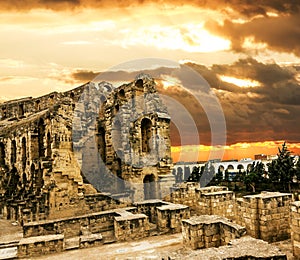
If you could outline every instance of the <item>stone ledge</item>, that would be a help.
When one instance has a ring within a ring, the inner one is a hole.
[[[116,221],[124,221],[129,220],[149,218],[144,214],[131,214],[133,215],[128,215],[116,217],[115,218]]]
[[[60,234],[56,234],[58,235],[51,235],[39,236],[24,238],[21,239],[18,245],[35,244],[33,243],[42,242],[47,242],[57,240],[62,240],[64,239],[64,235]]]
[[[156,207],[157,209],[162,211],[167,210],[174,210],[187,209],[190,207],[185,205],[179,204],[168,204],[170,205],[165,205],[157,207]]]

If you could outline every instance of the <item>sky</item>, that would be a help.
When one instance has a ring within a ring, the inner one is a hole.
[[[149,74],[158,76],[157,84],[161,95],[167,96],[166,100],[175,119],[171,126],[172,152],[175,160],[205,160],[213,157],[212,150],[223,150],[217,154],[224,159],[252,157],[257,153],[276,154],[278,147],[286,140],[289,148],[296,154],[300,154],[300,136],[299,132],[300,96],[300,2],[292,0],[271,0],[249,1],[236,0],[154,1],[129,1],[60,0],[8,1],[0,0],[0,102],[7,100],[30,96],[36,97],[54,91],[66,91],[93,79],[99,74],[116,68],[123,69],[119,64],[127,64],[131,61],[155,58],[155,66],[145,68]],[[130,81],[134,79],[136,62],[131,62],[127,72],[126,80]],[[198,77],[190,76],[187,67],[197,73]],[[176,68],[167,64],[166,60],[176,63]]]

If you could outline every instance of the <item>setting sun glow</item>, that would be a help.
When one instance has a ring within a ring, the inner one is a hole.
[[[256,87],[260,86],[260,83],[257,81],[249,79],[242,79],[234,77],[222,75],[219,76],[221,80],[226,82],[231,83],[237,86],[246,88],[251,87]]]

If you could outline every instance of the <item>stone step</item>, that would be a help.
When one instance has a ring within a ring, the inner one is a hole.
[[[64,248],[65,250],[78,249],[80,244],[80,237],[78,236],[79,237],[75,237],[69,238],[64,240],[65,244]]]
[[[9,259],[13,259],[17,258],[17,246],[12,246],[14,247],[9,246],[9,247],[0,248],[0,260]]]

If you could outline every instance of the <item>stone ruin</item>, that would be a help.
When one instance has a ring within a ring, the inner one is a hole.
[[[53,93],[37,98],[26,98],[7,102],[0,104],[0,212],[8,219],[17,220],[21,223],[31,221],[78,215],[85,213],[111,209],[126,205],[134,200],[160,198],[164,193],[164,187],[168,181],[172,186],[173,176],[169,173],[172,166],[170,147],[170,137],[169,130],[170,118],[156,91],[154,80],[146,75],[139,75],[135,81],[115,88],[109,83],[88,83],[73,90],[62,93]]]
[[[270,242],[289,238],[291,233],[295,257],[299,252],[299,204],[292,204],[292,194],[266,193],[236,199],[234,193],[225,187],[214,187],[200,188],[199,184],[189,183],[175,184],[175,178],[171,173],[172,167],[170,135],[170,118],[165,107],[157,94],[154,80],[146,75],[139,75],[134,81],[116,88],[107,82],[88,83],[73,90],[62,93],[53,93],[37,98],[26,98],[7,102],[0,104],[0,213],[3,218],[16,221],[22,225],[23,237],[17,244],[17,256],[21,258],[49,253],[57,253],[74,248],[83,248],[115,242],[137,240],[152,236],[182,232],[184,246],[197,251],[190,254],[197,258],[216,247],[226,253],[228,257],[222,259],[262,259],[286,259],[285,255],[258,239],[262,239]],[[262,252],[255,252],[246,245],[257,244],[266,250]],[[254,238],[244,237],[245,230]],[[244,248],[243,254],[238,250],[232,248]],[[202,253],[197,253],[199,248],[204,248]]]

